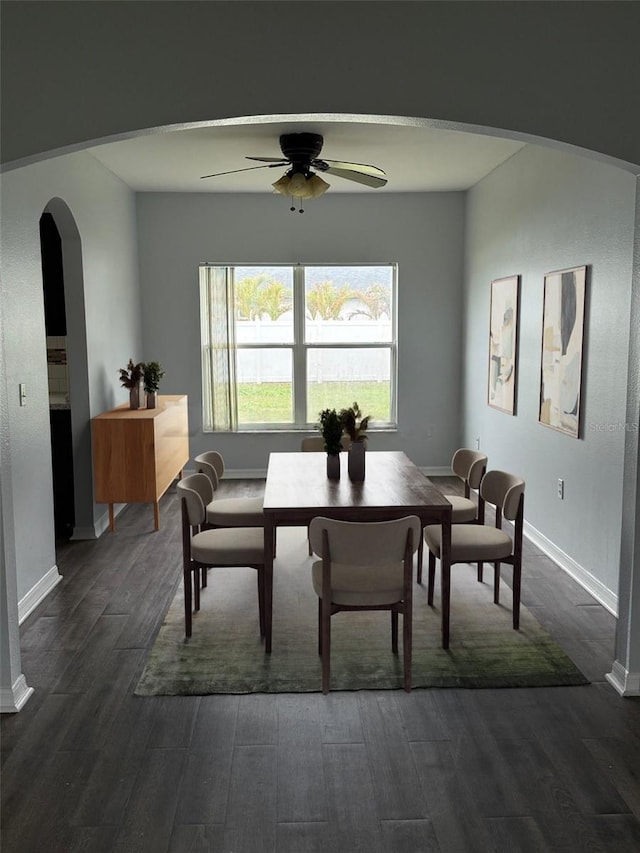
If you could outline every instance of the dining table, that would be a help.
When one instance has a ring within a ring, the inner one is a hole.
[[[322,452],[270,452],[264,496],[264,552],[265,652],[271,654],[274,557],[276,548],[276,529],[280,526],[308,526],[312,518],[319,516],[349,521],[384,521],[415,515],[420,519],[423,528],[430,524],[442,524],[441,555],[441,617],[442,647],[447,650],[449,643],[451,504],[403,451],[366,451],[365,480],[356,483],[349,479],[347,467],[348,452],[340,452],[340,479],[330,479],[327,475],[326,454]]]

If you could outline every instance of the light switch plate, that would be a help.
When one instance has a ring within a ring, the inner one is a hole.
[[[20,406],[26,406],[26,383],[20,383],[19,388]]]

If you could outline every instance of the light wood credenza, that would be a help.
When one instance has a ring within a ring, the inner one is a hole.
[[[95,501],[109,504],[109,522],[111,531],[115,530],[114,503],[153,503],[155,528],[159,530],[159,501],[173,480],[180,476],[189,458],[188,412],[186,395],[159,395],[157,408],[132,410],[127,403],[92,418],[92,431]]]

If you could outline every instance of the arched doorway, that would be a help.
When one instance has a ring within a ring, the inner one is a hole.
[[[94,538],[89,394],[82,250],[80,235],[73,215],[67,204],[60,198],[52,198],[45,207],[41,219],[41,243],[43,250],[43,276],[47,338],[55,345],[47,348],[50,385],[50,410],[52,430],[52,451],[56,537],[76,539]]]

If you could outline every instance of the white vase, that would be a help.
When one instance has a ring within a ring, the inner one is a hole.
[[[365,441],[353,441],[348,452],[348,474],[352,482],[362,482],[365,478]]]

